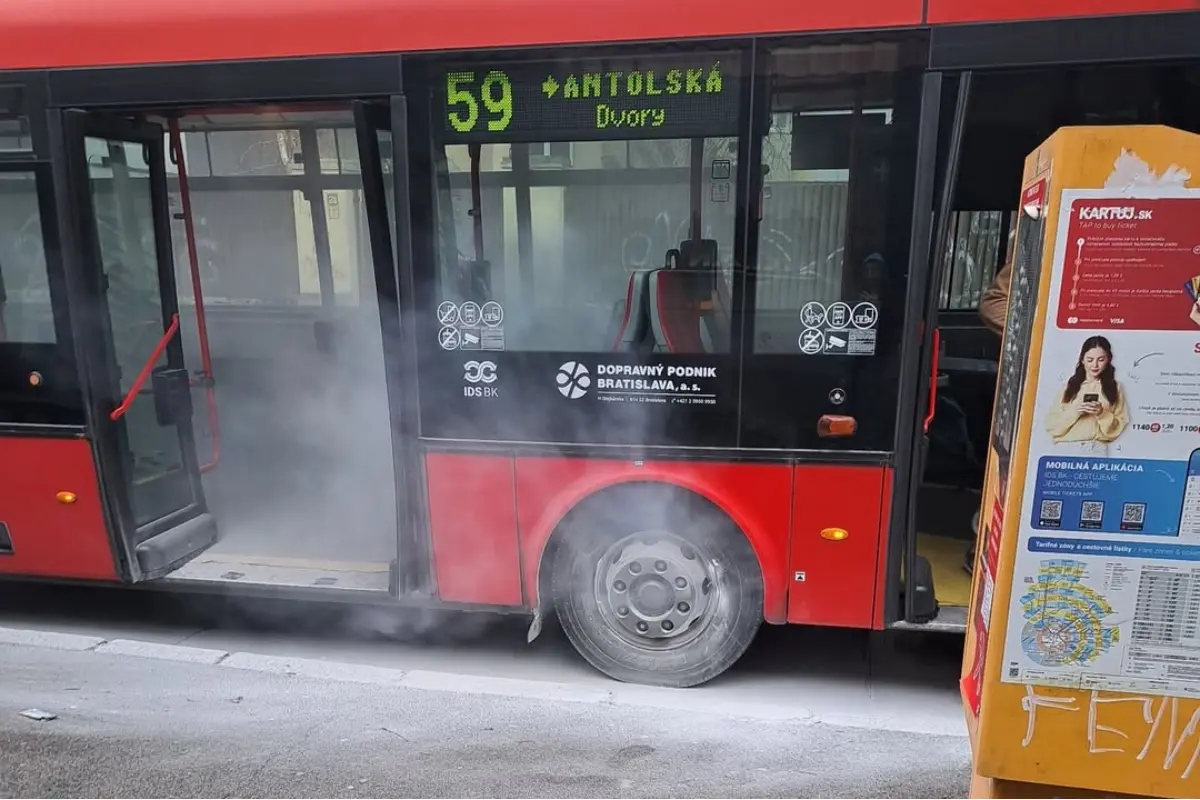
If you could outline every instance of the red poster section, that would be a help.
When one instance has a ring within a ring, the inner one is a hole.
[[[1128,198],[1076,199],[1071,203],[1065,250],[1060,254],[1062,279],[1057,318],[1058,326],[1063,329],[1200,330],[1200,224],[1200,198],[1192,197],[1144,199]]]

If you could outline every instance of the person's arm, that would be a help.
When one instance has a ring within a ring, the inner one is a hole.
[[[1119,386],[1118,402],[1097,417],[1097,438],[1102,441],[1111,442],[1118,438],[1127,426],[1129,421],[1128,407],[1125,400],[1125,391],[1123,386]]]
[[[1076,397],[1076,401],[1071,403],[1057,402],[1049,409],[1046,419],[1046,431],[1056,440],[1066,435],[1071,430],[1081,417],[1080,402]]]
[[[1005,264],[997,274],[981,298],[979,312],[982,320],[986,327],[998,335],[1003,335],[1005,326],[1011,279],[1011,264]]]

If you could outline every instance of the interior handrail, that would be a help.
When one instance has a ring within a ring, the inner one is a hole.
[[[209,460],[200,465],[200,471],[205,474],[215,468],[220,460],[220,433],[214,374],[208,335],[207,322],[192,210],[189,184],[182,137],[178,119],[173,117],[169,122],[169,134],[171,157],[177,169],[182,216],[189,262],[189,272],[193,290],[201,365],[202,385],[204,389],[209,429],[210,455]]]
[[[934,327],[932,337],[931,370],[931,379],[926,417],[924,421],[924,431],[926,435],[936,415],[936,405],[938,393],[938,385],[940,350],[940,330]]]
[[[121,404],[112,410],[109,415],[110,420],[116,421],[125,415],[142,389],[146,381],[150,376],[155,364],[162,355],[171,340],[179,330],[179,315],[176,313],[172,315],[171,322],[136,378]]]

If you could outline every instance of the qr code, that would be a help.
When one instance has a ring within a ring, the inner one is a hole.
[[[1104,504],[1100,501],[1084,501],[1082,504],[1081,521],[1085,522],[1098,523],[1102,521]]]
[[[1121,521],[1123,525],[1142,525],[1144,522],[1146,504],[1142,503],[1125,503],[1122,509],[1122,517]]]
[[[1061,520],[1062,512],[1062,501],[1056,500],[1042,500],[1040,514],[1041,519],[1047,521],[1057,521]]]
[[[1009,678],[1014,679],[1018,678],[1020,675],[1020,668],[1017,666],[1009,666],[1008,672]]]

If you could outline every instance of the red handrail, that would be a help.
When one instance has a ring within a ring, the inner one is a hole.
[[[172,315],[170,324],[136,378],[121,404],[110,412],[110,420],[117,421],[127,412],[148,379],[155,364],[165,350],[171,339],[179,330],[179,317],[176,313]]]
[[[929,428],[935,416],[938,384],[940,345],[940,330],[935,327],[932,336],[931,379],[927,413],[924,422],[924,432],[928,433]]]
[[[179,188],[192,287],[195,306],[203,383],[204,388],[211,446],[210,460],[200,466],[200,471],[205,474],[217,466],[220,456],[220,431],[211,355],[207,330],[206,313],[203,296],[189,187],[182,140],[178,120],[173,118],[169,122],[170,147],[177,168]]]

